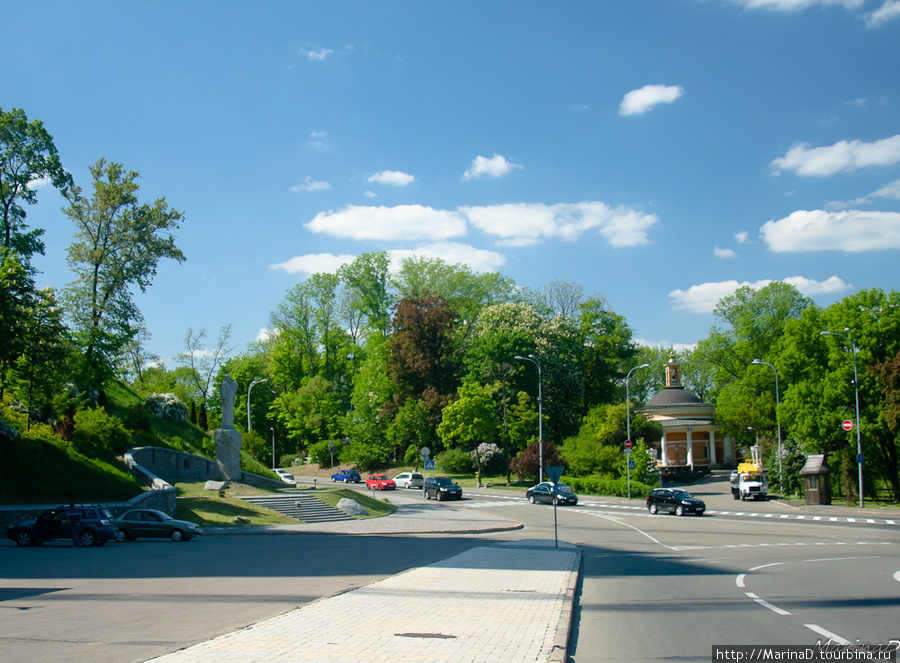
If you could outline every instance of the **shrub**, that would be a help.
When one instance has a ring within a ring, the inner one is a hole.
[[[150,413],[159,418],[182,422],[186,422],[190,413],[185,405],[178,397],[171,393],[152,393],[146,397],[145,403],[147,408]]]
[[[473,464],[469,454],[459,449],[447,449],[436,456],[436,462],[443,472],[454,474],[470,474],[473,470]]]
[[[76,412],[74,416],[74,427],[72,440],[77,449],[83,453],[124,453],[131,445],[131,435],[119,418],[108,414],[103,408],[88,408]]]
[[[611,478],[595,476],[577,477],[569,477],[563,476],[560,481],[570,486],[576,493],[583,494],[628,497],[628,486],[627,477]],[[631,497],[646,497],[654,487],[638,481],[632,480],[630,484]]]

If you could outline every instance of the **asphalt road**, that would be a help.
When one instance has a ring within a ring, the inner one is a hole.
[[[570,642],[570,660],[579,663],[622,661],[710,661],[713,644],[810,644],[833,637],[852,642],[887,643],[900,638],[900,526],[858,518],[856,522],[815,520],[779,503],[735,503],[720,481],[691,489],[709,504],[711,513],[702,517],[650,516],[639,501],[584,499],[578,507],[557,508],[558,536],[583,548],[582,579]],[[485,508],[526,524],[523,530],[484,535],[360,536],[208,536],[186,543],[149,540],[82,550],[65,543],[21,550],[8,541],[0,546],[0,660],[10,663],[140,661],[337,593],[498,540],[554,537],[554,507],[528,504],[499,491],[487,491],[455,503],[426,502],[430,508]]]

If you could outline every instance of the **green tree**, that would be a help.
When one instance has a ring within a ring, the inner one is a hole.
[[[26,213],[21,203],[32,205],[37,202],[37,185],[42,181],[48,181],[65,195],[73,184],[71,176],[63,169],[51,135],[45,129],[42,122],[37,120],[29,122],[23,110],[15,108],[5,112],[0,107],[0,225],[0,242],[4,253],[15,252],[20,256],[24,267],[30,272],[30,258],[36,253],[43,254],[44,246],[41,240],[42,230],[27,231],[25,221]]]
[[[481,443],[492,443],[497,439],[500,424],[490,389],[479,384],[470,382],[461,386],[457,398],[444,409],[441,422],[438,426],[437,433],[445,448],[460,447],[467,451],[472,451]]]
[[[599,298],[590,298],[575,305],[573,313],[577,313],[578,343],[580,350],[579,364],[585,380],[583,407],[583,415],[593,405],[613,402],[624,396],[622,385],[636,353],[636,349],[632,341],[632,332],[622,316],[616,314],[607,308],[605,302]]]
[[[215,345],[209,350],[206,346],[207,331],[203,328],[197,332],[189,328],[184,339],[185,351],[176,357],[176,364],[183,369],[179,374],[190,396],[190,400],[209,401],[211,385],[227,355],[232,351],[234,347],[229,347],[231,332],[231,324],[221,327]],[[213,404],[213,410],[221,406]]]
[[[68,376],[65,368],[70,352],[66,331],[61,319],[61,313],[53,291],[49,289],[38,290],[30,300],[27,318],[19,333],[21,352],[15,362],[12,373],[14,386],[27,407],[27,430],[30,430],[33,413],[41,409],[44,415],[49,415],[54,396]]]
[[[69,316],[73,322],[76,342],[84,353],[90,383],[99,388],[112,373],[115,359],[143,320],[133,298],[132,287],[144,292],[152,283],[160,259],[169,258],[183,263],[185,255],[176,247],[172,232],[183,218],[181,213],[171,209],[163,197],[151,204],[140,204],[137,197],[139,173],[124,170],[122,165],[101,159],[89,168],[93,181],[93,194],[90,199],[83,197],[81,187],[73,186],[68,193],[69,206],[63,210],[76,225],[75,240],[68,250],[69,263],[77,278],[65,290]]]
[[[343,265],[338,271],[338,276],[349,296],[349,306],[352,311],[351,316],[358,315],[364,319],[366,328],[371,332],[378,332],[385,336],[387,335],[391,297],[389,290],[389,276],[390,259],[384,251],[375,253],[362,253],[353,262]]]
[[[34,297],[34,285],[21,261],[13,254],[4,250],[0,255],[0,336],[3,340],[0,344],[0,401],[5,391],[8,369],[21,353],[24,337],[22,333],[27,323],[29,306]]]
[[[844,419],[856,420],[856,394],[859,394],[860,416],[859,432],[864,456],[864,488],[869,495],[873,495],[876,479],[883,478],[891,488],[897,501],[900,497],[896,491],[898,439],[884,414],[890,409],[885,400],[885,383],[877,367],[891,361],[900,351],[900,295],[895,291],[863,290],[833,304],[826,309],[810,308],[799,319],[788,324],[781,352],[776,360],[783,394],[780,411],[783,426],[787,427],[806,453],[830,453],[834,467],[840,467],[843,490],[848,499],[857,494],[857,429],[846,433],[840,426]],[[858,384],[854,384],[854,357],[858,375]],[[820,335],[822,331],[835,332],[841,336]]]
[[[399,410],[394,420],[388,427],[386,431],[386,437],[393,447],[396,457],[406,459],[409,449],[417,450],[434,443],[434,428],[429,419],[429,413],[423,402],[413,399],[408,399]],[[416,466],[418,468],[419,453],[414,454]]]

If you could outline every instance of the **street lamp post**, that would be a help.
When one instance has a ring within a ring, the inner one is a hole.
[[[268,381],[266,378],[261,380],[256,380],[252,381],[248,387],[247,398],[247,426],[248,432],[252,430],[251,425],[250,400],[250,393],[254,385],[264,382]]]
[[[759,430],[752,426],[747,426],[748,430],[752,430],[755,431],[756,435],[756,445],[758,448],[759,444]]]
[[[528,361],[534,364],[537,368],[539,380],[538,385],[539,427],[539,483],[543,483],[543,446],[542,423],[542,375],[541,364],[534,354],[530,354],[526,357],[518,356],[513,357],[517,360],[524,361]]]
[[[860,413],[859,404],[859,388],[858,384],[857,351],[849,328],[845,328],[846,335],[841,333],[826,331],[820,332],[820,335],[828,335],[843,338],[849,342],[852,351],[854,366],[854,378],[856,417],[857,442],[858,452],[857,458],[858,468],[859,498],[859,506],[863,509],[863,458],[861,444]]]
[[[776,416],[778,443],[778,459],[779,475],[780,493],[784,493],[782,462],[783,451],[782,446],[782,437],[780,423],[780,418],[778,410],[780,401],[778,377],[778,371],[772,363],[761,360],[757,358],[750,363],[755,364],[764,364],[772,368],[775,375],[776,399]]]
[[[274,470],[276,465],[275,448],[275,433],[274,428],[270,428],[272,441],[272,469]]]
[[[645,363],[631,369],[626,376],[626,416],[627,438],[629,442],[631,441],[630,420],[630,400],[629,381],[632,373],[637,370],[649,367],[650,363]],[[631,459],[626,459],[626,472],[628,492],[628,497],[630,500],[630,465],[627,461]]]

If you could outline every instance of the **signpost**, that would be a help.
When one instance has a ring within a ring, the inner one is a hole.
[[[634,468],[634,462],[629,458],[628,459],[626,470],[628,497],[630,500],[630,470]],[[624,443],[624,452],[627,457],[630,457],[632,450],[633,443],[630,439],[626,439]]]
[[[553,491],[555,496],[556,484],[561,477],[565,469],[565,466],[548,466],[546,469],[546,474],[549,480],[554,484]],[[555,548],[558,548],[557,517],[556,509],[557,509],[556,499],[553,500],[554,512],[554,538]]]
[[[847,419],[849,420],[844,420],[842,423],[842,429],[846,431],[850,431],[852,430],[854,425],[853,424],[852,420]]]
[[[420,450],[420,458],[423,462],[423,480],[425,477],[425,471],[434,469],[434,461],[430,459],[430,449],[423,446]],[[424,495],[424,482],[423,484],[423,497]]]

